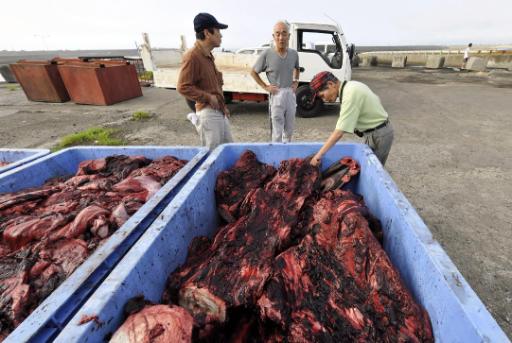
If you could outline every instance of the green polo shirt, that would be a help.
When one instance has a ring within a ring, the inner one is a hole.
[[[348,81],[344,86],[342,100],[339,118],[336,125],[336,129],[349,133],[354,133],[355,129],[362,131],[374,128],[383,123],[388,119],[388,115],[382,105],[378,96],[371,91],[369,87],[362,83],[357,81]]]

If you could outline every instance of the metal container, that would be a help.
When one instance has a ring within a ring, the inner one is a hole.
[[[127,62],[111,61],[102,61],[100,62],[59,62],[58,69],[68,92],[73,102],[78,104],[101,105],[111,105],[123,101],[137,97],[142,96],[142,92],[135,67]]]
[[[11,71],[9,67],[9,65],[0,65],[0,74],[7,83],[15,83],[17,82],[16,79]]]
[[[69,96],[58,70],[56,62],[48,61],[29,61],[21,60],[16,63],[10,65],[11,70],[20,84],[28,99],[32,101],[51,102],[55,102],[57,103],[69,101]]]

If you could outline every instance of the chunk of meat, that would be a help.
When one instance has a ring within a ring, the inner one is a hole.
[[[150,176],[138,176],[136,177],[129,177],[118,183],[113,186],[112,190],[122,193],[140,193],[145,201],[152,197],[161,187],[160,183],[156,181]]]
[[[346,184],[349,183],[352,178],[358,174],[359,174],[360,168],[356,161],[349,157],[346,157],[334,163],[322,173],[322,191],[326,192],[331,190],[340,189]]]
[[[20,192],[12,193],[6,193],[0,196],[0,211],[12,206],[28,201],[38,199],[43,199],[56,192],[59,191],[59,187],[44,187],[41,189],[31,189]]]
[[[143,156],[112,155],[103,159],[84,161],[80,163],[76,175],[87,175],[91,174],[110,175],[114,175],[120,179],[124,179],[132,172],[137,169],[147,166],[151,161],[147,158]]]
[[[130,216],[127,211],[126,207],[124,203],[119,203],[119,205],[112,211],[110,219],[113,223],[114,221],[118,227],[120,227],[128,220]]]
[[[235,222],[227,225],[219,231],[207,252],[203,253],[204,260],[191,259],[175,275],[171,276],[168,284],[169,298],[179,290],[179,304],[190,311],[199,325],[216,322],[225,322],[227,307],[242,306],[253,303],[258,299],[271,272],[271,265],[279,249],[288,242],[292,227],[296,224],[299,212],[305,200],[319,186],[320,176],[319,170],[300,158],[283,162],[275,176],[265,185],[264,189],[257,189],[250,192],[245,199],[240,211],[243,216]]]
[[[178,159],[172,156],[164,156],[153,161],[147,166],[133,171],[129,176],[131,177],[146,176],[150,176],[154,180],[161,183],[162,185],[166,182],[177,173],[180,169],[184,167],[187,161]]]
[[[314,205],[306,221],[309,232],[298,245],[288,249],[275,258],[274,273],[258,303],[262,320],[278,325],[287,342],[321,342],[326,340],[360,342],[400,341],[407,342],[432,342],[433,338],[428,315],[414,300],[400,279],[398,272],[393,268],[388,257],[372,233],[364,216],[367,208],[350,192],[338,191],[328,192]]]
[[[9,245],[11,249],[18,249],[24,246],[28,243],[35,240],[40,240],[46,237],[54,230],[59,227],[68,223],[70,219],[69,217],[56,213],[58,214],[52,214],[42,218],[36,218],[6,227],[3,236],[4,241]]]
[[[17,254],[0,259],[0,327],[2,332],[6,329],[16,327],[24,318],[26,308],[30,294],[30,289],[27,283],[29,270],[33,262],[27,258],[26,252]]]
[[[239,212],[239,207],[249,192],[264,185],[275,173],[276,168],[258,161],[255,154],[251,150],[246,150],[232,168],[222,172],[218,175],[215,187],[216,200],[218,212],[226,222],[231,223],[240,217]]]
[[[115,332],[109,343],[161,343],[188,343],[192,341],[192,336],[193,318],[186,310],[178,306],[158,305],[150,305],[138,312],[129,316],[120,328]]]
[[[110,212],[101,207],[94,205],[92,205],[85,208],[81,211],[78,214],[70,225],[66,235],[67,238],[75,238],[79,236],[85,232],[88,228],[92,226],[93,221],[98,218],[104,218],[109,216]]]

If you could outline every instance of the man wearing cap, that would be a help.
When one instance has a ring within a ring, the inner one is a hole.
[[[357,81],[344,81],[342,84],[331,72],[320,72],[310,81],[310,86],[316,94],[322,98],[325,102],[334,102],[339,95],[341,105],[339,118],[335,129],[323,146],[311,160],[311,164],[315,165],[319,165],[322,157],[345,133],[354,133],[360,137],[364,137],[365,142],[373,151],[383,166],[387,159],[393,141],[394,131],[387,114],[380,101],[379,97],[371,91],[369,87],[362,83]]]
[[[213,16],[207,13],[199,13],[194,19],[194,27],[196,34],[196,42],[193,48],[186,52],[183,57],[182,64],[177,86],[178,92],[187,98],[196,101],[196,111],[199,119],[197,127],[202,146],[206,146],[211,150],[220,144],[233,142],[228,118],[230,113],[225,103],[222,89],[223,81],[222,73],[217,70],[212,53],[213,49],[220,46],[222,37],[219,29],[227,29],[227,25],[219,23]]]
[[[296,107],[296,97],[295,92],[298,86],[299,74],[299,59],[297,51],[292,49],[288,48],[289,40],[289,28],[287,23],[283,21],[279,21],[274,25],[273,32],[274,46],[262,52],[251,71],[251,75],[258,84],[270,94],[269,102],[272,130],[272,142],[290,142],[292,137],[295,123]],[[265,72],[270,83],[268,86],[259,76],[260,72]]]

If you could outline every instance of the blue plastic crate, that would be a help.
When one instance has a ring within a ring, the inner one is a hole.
[[[215,206],[214,187],[217,175],[233,165],[245,149],[252,149],[261,161],[277,166],[280,161],[294,157],[305,157],[319,150],[320,144],[231,144],[221,146],[214,151],[168,206],[117,266],[58,336],[56,342],[62,343],[77,342],[101,342],[106,335],[115,331],[122,322],[123,307],[128,299],[141,294],[155,303],[160,300],[168,275],[185,261],[188,246],[193,237],[200,235],[212,236],[217,229],[217,216]],[[323,161],[325,167],[343,156],[351,156],[361,164],[361,174],[356,180],[355,191],[363,196],[369,208],[382,222],[385,234],[384,247],[405,282],[415,297],[426,309],[430,315],[436,342],[509,342],[506,336],[439,244],[433,238],[430,232],[409,202],[400,191],[372,152],[363,144],[338,144],[328,152]],[[97,315],[101,325],[91,322],[81,325],[77,324],[84,315]]]
[[[167,155],[190,161],[151,198],[120,228],[101,246],[64,282],[33,311],[8,337],[4,342],[24,342],[28,341],[45,342],[50,340],[58,334],[72,316],[124,255],[157,217],[197,168],[208,153],[207,149],[195,147],[160,147],[156,146],[126,147],[71,147],[70,148],[47,156],[16,169],[5,173],[0,176],[0,193],[16,191],[30,187],[39,186],[51,177],[75,174],[81,161],[101,158],[115,154],[140,155],[153,159]]]
[[[47,149],[12,149],[0,148],[0,162],[7,162],[10,164],[0,167],[0,174],[34,160],[46,155],[51,152]]]

